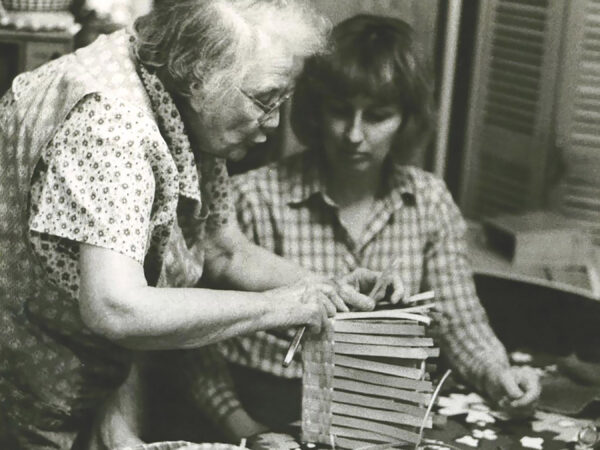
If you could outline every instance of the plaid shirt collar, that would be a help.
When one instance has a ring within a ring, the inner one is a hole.
[[[283,201],[289,204],[302,204],[317,195],[330,207],[337,208],[336,204],[326,193],[326,180],[327,174],[324,164],[314,163],[313,158],[319,157],[311,152],[305,152],[298,165],[283,172],[279,180]],[[382,191],[382,195],[378,198],[383,201],[386,210],[391,212],[400,208],[404,205],[414,206],[416,198],[414,181],[409,169],[402,167],[393,174],[387,178],[387,182]]]

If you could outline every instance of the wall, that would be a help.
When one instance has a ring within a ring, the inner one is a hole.
[[[316,9],[331,19],[335,23],[359,13],[365,13],[387,15],[398,17],[412,24],[419,40],[432,57],[435,44],[437,15],[439,7],[439,0],[310,0]]]

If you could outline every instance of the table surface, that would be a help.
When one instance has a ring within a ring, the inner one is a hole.
[[[524,419],[511,419],[501,412],[496,411],[482,398],[454,380],[452,375],[442,388],[434,409],[444,423],[435,425],[433,429],[426,430],[424,443],[428,444],[430,449],[457,449],[466,450],[475,448],[493,450],[533,448],[548,450],[577,449],[576,441],[579,431],[590,424],[600,425],[600,402],[591,403],[591,407],[571,416],[537,409],[533,417]],[[256,437],[248,442],[248,447],[257,450],[324,449],[332,447],[322,445],[318,446],[302,445],[293,436],[299,436],[299,428],[290,427],[286,435],[264,435]],[[547,354],[518,351],[510,354],[514,364],[527,365],[538,371],[544,382],[563,376],[557,366],[558,358]],[[598,397],[600,401],[600,386],[597,386]],[[541,404],[545,407],[547,403],[542,397]],[[599,442],[595,448],[600,448]]]
[[[480,274],[498,276],[548,287],[572,293],[596,300],[600,300],[600,248],[591,248],[585,274],[580,274],[573,268],[565,268],[561,271],[559,266],[515,266],[508,260],[491,249],[487,246],[481,225],[475,222],[469,222],[466,236],[469,255],[474,272]]]
[[[532,419],[508,420],[497,420],[493,423],[475,421],[469,416],[474,413],[481,414],[480,410],[473,410],[448,417],[445,424],[426,431],[423,443],[429,445],[421,448],[452,449],[466,450],[476,448],[486,450],[501,450],[531,448],[538,448],[546,450],[573,450],[577,447],[575,440],[580,429],[594,420],[588,419],[577,419],[559,414],[547,413],[538,411]],[[285,438],[280,437],[276,439],[279,444],[272,444],[273,440],[267,436],[266,440],[261,442],[261,436],[250,441],[248,447],[255,450],[329,449],[332,447],[323,445],[313,446],[305,444],[300,444],[298,439],[294,438],[299,432],[291,430]],[[469,394],[459,394],[467,397]],[[527,448],[527,444],[533,445]]]

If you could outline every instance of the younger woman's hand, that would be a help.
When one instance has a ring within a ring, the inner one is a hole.
[[[365,295],[370,295],[377,283],[378,287],[373,294],[373,299],[376,303],[382,300],[391,292],[390,300],[393,305],[401,301],[405,294],[404,284],[401,278],[399,270],[392,270],[383,272],[375,271],[365,268],[358,268],[353,271],[339,280],[339,284],[352,286],[355,290]]]
[[[518,417],[527,417],[533,414],[535,407],[541,393],[541,386],[538,374],[531,367],[511,367],[499,372],[490,373],[485,382],[485,387],[488,394],[495,403],[511,416]]]

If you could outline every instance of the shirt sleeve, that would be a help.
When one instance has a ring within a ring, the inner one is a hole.
[[[149,232],[149,225],[155,189],[153,172],[147,156],[147,149],[153,145],[147,136],[156,135],[151,128],[156,126],[140,113],[129,109],[123,104],[112,102],[96,93],[84,98],[69,114],[43,152],[38,195],[33,197],[29,226],[32,231],[48,234],[78,242],[87,243],[116,251],[143,263]]]
[[[191,352],[187,352],[185,364],[182,368],[188,378],[188,383],[194,402],[208,418],[218,425],[222,424],[225,419],[236,410],[242,408],[241,404],[237,397],[227,363],[214,344]]]
[[[476,388],[483,389],[484,378],[494,372],[510,366],[505,349],[490,327],[487,316],[477,296],[467,255],[465,235],[466,225],[459,210],[445,186],[441,186],[438,198],[430,212],[434,226],[430,231],[430,238],[425,253],[425,266],[429,290],[433,289],[440,304],[440,312],[438,338],[444,355],[456,371],[467,380],[472,381]]]

